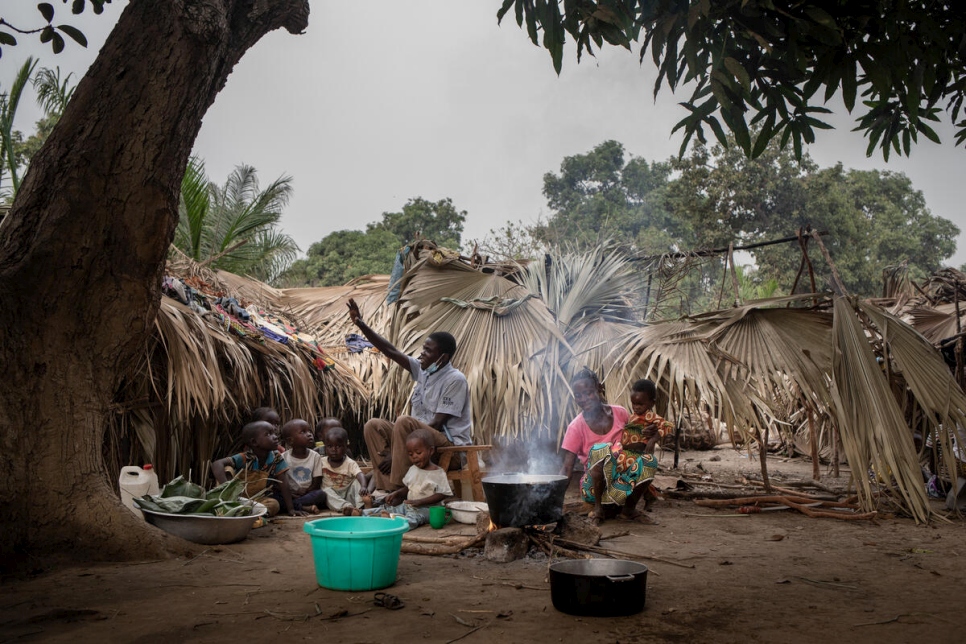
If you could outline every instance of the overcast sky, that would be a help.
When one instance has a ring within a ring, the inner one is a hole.
[[[301,37],[278,31],[265,37],[241,60],[205,118],[194,152],[205,160],[210,178],[221,184],[237,163],[254,165],[263,185],[284,174],[293,177],[294,195],[281,223],[303,250],[332,231],[363,228],[417,195],[433,201],[449,196],[457,208],[468,211],[464,240],[479,238],[508,221],[533,221],[548,210],[541,192],[543,173],[558,171],[563,157],[583,153],[609,138],[621,142],[629,154],[656,161],[677,153],[681,140],[669,132],[685,111],[676,103],[688,97],[663,91],[656,104],[650,95],[656,73],[650,61],[640,66],[636,53],[613,49],[577,64],[572,44],[565,51],[563,74],[555,76],[547,51],[534,46],[512,19],[498,27],[495,16],[500,0],[340,0],[313,0],[309,29]],[[903,171],[924,194],[931,213],[951,220],[966,232],[966,178],[963,173],[966,150],[953,147],[950,127],[940,130],[944,145],[921,142],[910,157],[884,162],[879,154],[865,158],[866,143],[844,114],[833,119],[837,130],[821,133],[808,152],[821,167],[841,162],[848,168]],[[57,56],[24,35],[18,48],[4,48],[0,64],[0,85],[5,91],[26,55],[40,56],[40,65],[83,74],[127,2],[114,0],[102,16],[73,16],[57,1],[58,21],[79,26],[91,42],[86,50],[69,41],[65,52]],[[0,16],[19,26],[35,25],[35,3],[24,0],[0,0]],[[31,94],[21,104],[16,127],[29,134],[40,114]],[[959,250],[947,263],[958,267],[966,261],[966,233],[958,239]],[[794,232],[775,230],[776,237]]]

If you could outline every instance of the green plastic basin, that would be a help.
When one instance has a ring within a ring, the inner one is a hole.
[[[320,586],[328,589],[348,591],[360,591],[384,588],[393,584],[396,578],[403,534],[408,530],[408,522],[402,517],[389,518],[373,517],[331,517],[308,522],[304,526],[304,530],[311,538],[317,581]]]

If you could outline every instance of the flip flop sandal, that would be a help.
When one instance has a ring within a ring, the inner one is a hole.
[[[373,602],[377,606],[386,608],[390,610],[397,610],[403,608],[405,604],[396,596],[388,593],[380,592],[375,594]]]

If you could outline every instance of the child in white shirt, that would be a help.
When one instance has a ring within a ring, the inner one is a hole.
[[[445,471],[430,460],[435,452],[432,436],[425,429],[417,429],[410,434],[406,441],[406,450],[412,464],[403,479],[403,487],[391,493],[384,498],[384,507],[365,510],[361,514],[388,516],[393,514],[403,516],[407,519],[412,529],[429,522],[429,507],[440,503],[452,493]]]
[[[343,427],[332,427],[325,433],[325,445],[326,457],[321,457],[322,465],[322,477],[321,488],[325,495],[325,501],[330,509],[348,514],[354,509],[361,508],[365,504],[372,505],[366,489],[366,480],[358,464],[352,459],[346,456],[348,434]]]
[[[303,419],[293,419],[283,426],[281,432],[283,440],[289,449],[284,455],[289,467],[285,474],[287,485],[291,493],[294,510],[317,512],[319,507],[327,498],[320,488],[323,481],[323,458],[311,448],[314,444],[314,433],[310,425]]]

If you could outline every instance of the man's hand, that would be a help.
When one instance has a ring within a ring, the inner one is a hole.
[[[382,460],[378,466],[379,471],[383,474],[387,476],[391,475],[391,457],[387,454],[382,454]]]
[[[349,298],[347,305],[349,312],[350,319],[352,323],[357,325],[362,321],[362,317],[358,306],[354,299]]]

